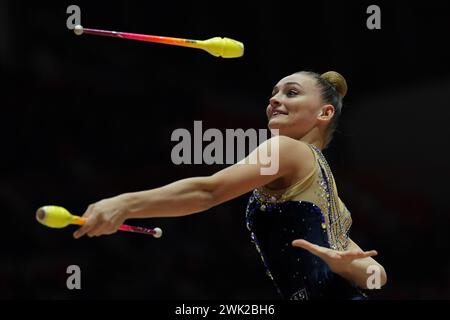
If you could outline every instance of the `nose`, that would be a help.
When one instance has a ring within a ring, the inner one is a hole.
[[[271,106],[274,108],[280,106],[281,104],[278,98],[277,99],[277,95],[273,95],[275,96],[271,97],[269,101]]]

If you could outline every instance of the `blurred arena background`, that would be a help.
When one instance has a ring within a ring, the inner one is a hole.
[[[193,120],[203,120],[203,128],[266,128],[265,108],[273,85],[286,75],[306,68],[321,72],[336,70],[346,77],[349,87],[338,133],[326,153],[336,178],[341,197],[353,214],[352,238],[365,249],[376,249],[388,275],[388,286],[372,294],[375,299],[450,299],[450,257],[448,182],[450,177],[449,164],[450,69],[448,39],[450,2],[434,0],[416,3],[408,1],[347,2],[325,1],[175,2],[163,1],[131,2],[85,1],[52,3],[3,0],[0,4],[0,72],[3,84],[0,90],[1,121],[0,130],[0,209],[2,220],[0,236],[0,298],[5,299],[279,299],[245,228],[246,195],[202,213],[182,218],[129,221],[146,227],[161,226],[165,235],[158,240],[140,235],[123,233],[97,238],[72,239],[74,227],[58,230],[49,229],[35,222],[34,211],[44,204],[59,204],[80,215],[90,203],[121,193],[157,187],[186,177],[210,174],[224,167],[219,165],[174,165],[171,160],[171,133],[178,128],[193,130]],[[240,40],[245,44],[245,56],[239,59],[220,59],[198,50],[93,36],[78,37],[66,28],[66,7],[72,4],[80,5],[82,26],[94,28],[197,39],[224,36]],[[79,264],[82,272],[82,290],[66,289],[66,267]],[[381,7],[382,30],[370,30],[366,28],[367,7],[373,3]]]

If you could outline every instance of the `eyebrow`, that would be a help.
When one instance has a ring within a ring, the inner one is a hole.
[[[297,85],[303,89],[303,87],[300,83],[296,82],[288,82],[283,85]],[[276,86],[275,85],[272,91],[273,92],[277,89],[279,88]]]

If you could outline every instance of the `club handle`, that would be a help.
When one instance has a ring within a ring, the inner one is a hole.
[[[118,230],[128,232],[139,233],[144,234],[151,235],[158,238],[160,237],[162,233],[161,229],[158,228],[152,229],[136,226],[132,226],[125,224],[123,224],[119,226]],[[72,216],[72,224],[80,225],[84,225],[86,222],[86,218],[85,218],[78,216]]]
[[[157,234],[155,230],[142,227],[126,225],[127,224],[122,224],[119,228],[118,230],[130,232],[146,234],[153,235]]]

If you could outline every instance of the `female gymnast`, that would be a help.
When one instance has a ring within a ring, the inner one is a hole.
[[[73,234],[76,239],[86,234],[91,237],[114,233],[127,218],[176,217],[200,212],[252,191],[246,211],[246,221],[251,237],[261,257],[268,274],[282,298],[294,300],[323,299],[367,299],[367,295],[359,289],[367,289],[371,270],[376,270],[373,274],[379,276],[378,283],[383,287],[387,278],[384,268],[372,258],[377,251],[363,251],[349,236],[352,220],[348,209],[339,197],[333,175],[322,151],[330,143],[341,112],[343,99],[347,91],[346,81],[339,73],[332,71],[320,75],[309,71],[301,71],[281,79],[275,86],[266,110],[269,130],[277,129],[279,134],[263,142],[245,159],[210,176],[183,179],[159,188],[138,192],[126,193],[91,204],[83,215],[88,221]],[[271,175],[260,174],[264,165],[257,155],[275,153],[274,147],[278,148],[279,170]]]

